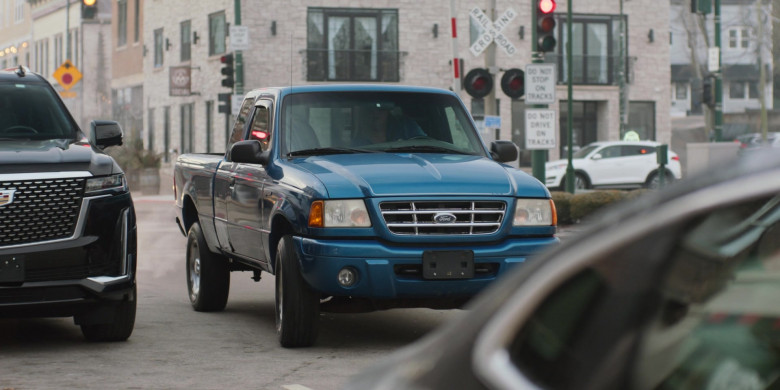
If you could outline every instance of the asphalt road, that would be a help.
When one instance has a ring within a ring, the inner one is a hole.
[[[82,388],[89,389],[161,389],[177,388],[198,389],[233,388],[303,390],[339,389],[348,378],[395,350],[417,340],[440,324],[462,313],[458,310],[401,309],[364,314],[323,314],[319,340],[313,348],[289,350],[279,347],[274,328],[273,278],[266,274],[259,284],[251,280],[248,271],[231,274],[231,291],[226,311],[217,313],[199,313],[192,310],[187,296],[184,261],[185,239],[175,225],[172,195],[152,197],[135,197],[139,237],[139,304],[134,333],[126,343],[84,343],[80,330],[69,318],[0,320],[0,389]]]

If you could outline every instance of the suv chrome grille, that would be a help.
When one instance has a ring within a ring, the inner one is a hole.
[[[86,178],[66,178],[64,179],[43,179],[8,181],[0,182],[0,190],[15,190],[12,203],[0,207],[0,246],[5,246],[53,240],[71,237],[74,233],[82,201]]]
[[[500,227],[503,221],[506,209],[506,202],[498,201],[405,201],[399,202],[380,202],[380,211],[388,228],[392,233],[400,235],[474,235],[495,233]]]

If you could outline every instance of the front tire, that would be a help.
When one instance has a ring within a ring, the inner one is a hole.
[[[196,222],[189,228],[186,259],[186,267],[188,294],[194,310],[203,312],[220,311],[225,308],[229,294],[230,276],[227,259],[223,256],[214,253],[209,250],[198,222]]]
[[[136,316],[137,298],[137,287],[134,287],[131,293],[123,300],[115,304],[112,322],[107,323],[87,324],[80,325],[82,333],[86,340],[101,342],[123,341],[127,340],[132,333]]]
[[[308,286],[301,274],[299,259],[294,247],[292,236],[286,235],[279,241],[275,261],[275,307],[277,334],[281,345],[286,348],[307,347],[313,344],[317,337],[320,308],[319,295]]]

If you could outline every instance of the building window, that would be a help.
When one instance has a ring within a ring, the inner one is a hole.
[[[191,22],[188,20],[180,23],[180,41],[181,45],[180,54],[180,60],[183,62],[190,61],[191,57]]]
[[[746,83],[739,81],[731,81],[729,85],[729,97],[732,99],[744,99],[746,95],[745,94]]]
[[[753,81],[748,83],[748,98],[751,99],[758,99],[760,95],[758,86],[758,82]]]
[[[398,22],[398,13],[397,9],[309,8],[307,18],[307,80],[312,81],[399,81]]]
[[[19,23],[23,22],[24,18],[24,8],[25,0],[15,0],[14,17],[14,19],[15,23]]]
[[[170,106],[165,106],[163,114],[163,131],[164,161],[169,163],[171,155],[170,157],[171,152],[170,147]]]
[[[213,117],[213,113],[214,101],[210,100],[205,102],[205,110],[206,116],[205,120],[206,130],[206,153],[211,153],[212,147],[212,139],[213,123],[212,125]]]
[[[573,62],[572,77],[575,84],[613,85],[619,82],[618,71],[621,65],[620,36],[620,17],[613,15],[575,15],[573,19],[572,32],[573,39],[572,46]],[[556,62],[559,75],[558,79],[560,83],[566,83],[568,75],[566,56],[567,24],[565,17],[557,18],[556,38],[558,42],[555,54],[546,56],[546,62]],[[624,44],[623,59],[623,68],[628,76],[629,59],[627,55],[628,39],[626,38]],[[628,30],[627,21],[624,28]]]
[[[626,131],[634,131],[639,134],[640,140],[655,140],[656,135],[655,122],[655,102],[650,101],[646,102],[632,101],[629,104],[629,113]]]
[[[135,0],[134,3],[134,42],[138,43],[140,38],[140,0]]]
[[[127,43],[127,0],[117,0],[117,46],[120,47],[125,46]]]
[[[216,13],[209,15],[209,55],[216,55],[226,53],[226,47],[225,43],[226,37],[226,19],[224,11],[221,11]]]
[[[191,153],[193,150],[193,103],[185,104],[180,107],[180,124],[181,122],[180,137],[181,142],[180,149],[180,153]]]
[[[675,100],[687,100],[688,96],[688,84],[686,83],[675,83]]]
[[[150,108],[148,111],[148,136],[147,149],[153,151],[155,146],[155,129],[154,112],[154,108]]]
[[[576,151],[588,144],[597,141],[599,124],[598,119],[599,103],[594,101],[572,101],[572,140],[573,150]],[[559,106],[559,134],[560,156],[566,156],[568,150],[567,146],[568,136],[567,132],[568,126],[568,102],[560,99]]]
[[[61,64],[63,63],[63,34],[57,34],[54,38],[54,65],[55,69]]]
[[[749,48],[750,44],[751,34],[751,29],[744,27],[737,27],[728,29],[728,49],[745,49]]]
[[[163,29],[162,28],[154,30],[154,67],[157,68],[162,67],[163,63]]]

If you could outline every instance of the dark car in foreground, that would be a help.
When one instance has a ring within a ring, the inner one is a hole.
[[[780,175],[780,155],[749,154],[733,166],[709,172],[603,212],[584,232],[519,267],[473,301],[464,315],[355,378],[346,388],[355,389],[780,389]]]
[[[87,340],[114,341],[126,340],[133,332],[136,310],[136,227],[134,207],[123,172],[112,158],[102,152],[102,148],[122,143],[122,133],[118,123],[109,121],[92,121],[89,139],[79,128],[51,85],[42,77],[21,67],[0,72],[0,318],[39,317],[73,317]]]

